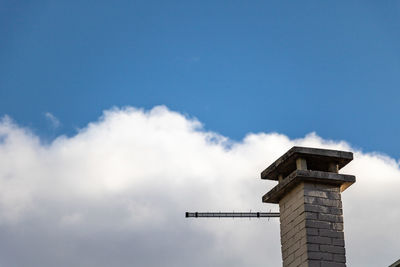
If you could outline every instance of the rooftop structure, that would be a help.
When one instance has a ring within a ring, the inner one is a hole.
[[[339,174],[339,170],[354,158],[351,152],[303,147],[293,147],[273,163],[261,173],[261,179],[277,180],[278,184],[262,197],[262,201],[268,203],[279,203],[280,211],[281,246],[283,262],[283,266],[300,266],[317,267],[330,266],[341,267],[346,266],[342,204],[341,199],[341,193],[355,181],[355,176],[351,175]]]

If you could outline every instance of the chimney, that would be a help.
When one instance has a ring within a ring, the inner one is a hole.
[[[268,203],[279,203],[280,215],[281,246],[283,262],[283,266],[326,267],[330,266],[339,267],[346,266],[345,248],[343,226],[343,218],[341,194],[346,188],[355,182],[355,176],[341,174],[337,172],[354,158],[351,152],[303,147],[293,147],[261,173],[261,179],[277,180],[279,184],[263,196],[262,201]]]

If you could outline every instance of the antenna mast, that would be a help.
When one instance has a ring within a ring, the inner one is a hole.
[[[209,218],[262,218],[279,217],[281,213],[277,212],[186,212],[185,215],[186,218],[198,218],[202,217]]]

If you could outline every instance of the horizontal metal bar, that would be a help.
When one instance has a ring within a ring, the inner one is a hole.
[[[212,218],[252,218],[279,217],[281,213],[277,212],[186,212],[185,215],[186,218],[197,218],[201,217]]]

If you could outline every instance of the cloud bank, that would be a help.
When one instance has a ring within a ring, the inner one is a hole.
[[[400,170],[398,161],[378,153],[364,153],[353,148],[348,143],[325,140],[312,133],[300,139],[291,140],[286,135],[275,133],[250,133],[239,143],[213,132],[205,131],[200,122],[159,105],[148,111],[129,107],[109,110],[97,121],[89,124],[72,137],[60,136],[50,144],[42,144],[38,137],[5,117],[0,121],[0,266],[86,266],[182,266],[281,266],[281,258],[278,220],[236,220],[184,219],[184,211],[278,210],[277,206],[261,203],[261,196],[274,186],[273,182],[260,180],[260,172],[282,154],[295,145],[347,150],[355,152],[355,159],[340,172],[355,174],[358,181],[343,193],[346,247],[348,266],[386,266],[399,258],[398,224],[400,220],[400,199],[397,192],[400,187]]]

